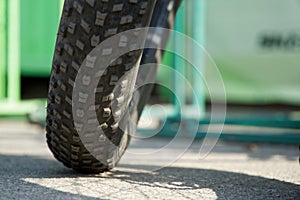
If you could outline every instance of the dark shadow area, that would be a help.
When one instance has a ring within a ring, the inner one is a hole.
[[[21,79],[21,95],[22,99],[28,99],[43,98],[47,98],[48,89],[49,81],[49,77],[26,77],[22,76]]]
[[[67,177],[72,178],[78,177],[78,174],[74,173],[73,171],[66,168],[54,160],[43,159],[41,158],[29,156],[20,156],[0,155],[0,199],[26,199],[31,200],[38,199],[36,200],[45,199],[81,199],[94,200],[99,198],[95,198],[81,195],[68,193],[45,187],[35,184],[24,181],[21,179],[28,178],[63,178]]]
[[[74,172],[64,167],[59,163],[54,160],[50,160],[31,156],[20,156],[0,155],[0,199],[42,199],[45,197],[48,199],[97,199],[91,197],[63,192],[27,182],[21,179],[28,178],[54,178],[64,182],[64,178],[74,178],[74,184],[76,184],[76,189],[88,187],[89,178],[100,178],[94,181],[98,188],[101,188],[103,181],[113,179],[128,183],[133,187],[146,186],[154,191],[158,188],[162,188],[178,192],[185,190],[195,190],[205,188],[213,190],[219,199],[300,199],[300,187],[299,185],[277,180],[237,173],[214,170],[209,170],[189,168],[167,167],[152,173],[140,171],[137,169],[144,169],[150,166],[126,165],[124,164],[120,165],[121,169],[118,169],[104,175],[82,175]],[[76,178],[87,178],[85,185],[80,185],[80,183],[76,182]],[[126,189],[117,185],[112,186],[120,191]],[[122,168],[130,169],[130,171],[125,170],[121,172]],[[65,183],[70,185],[69,181]],[[101,199],[101,192],[99,196]]]

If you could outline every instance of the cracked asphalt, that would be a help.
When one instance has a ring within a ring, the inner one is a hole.
[[[165,138],[151,138],[142,140],[134,139],[128,150],[117,167],[113,171],[96,175],[83,175],[72,171],[55,160],[46,145],[44,130],[35,125],[31,125],[21,120],[8,121],[0,120],[0,199],[115,199],[300,199],[300,179],[299,150],[297,145],[252,144],[229,142],[219,142],[210,154],[204,159],[199,159],[199,151],[202,141],[194,141],[188,150],[184,152],[185,144],[185,139],[177,140],[168,145],[171,141]]]

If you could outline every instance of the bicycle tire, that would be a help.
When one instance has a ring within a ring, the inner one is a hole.
[[[98,120],[100,124],[106,124],[104,132],[107,138],[118,146],[123,146],[120,152],[116,154],[104,145],[98,144],[94,148],[97,152],[91,153],[83,144],[76,130],[72,113],[72,94],[74,87],[74,82],[80,66],[88,54],[99,44],[106,39],[123,31],[139,27],[145,27],[149,25],[154,6],[158,7],[163,3],[169,3],[174,0],[161,0],[155,5],[155,1],[147,0],[120,0],[110,1],[104,0],[100,1],[92,0],[66,0],[64,4],[54,55],[49,87],[46,124],[46,134],[48,146],[55,158],[64,164],[64,165],[82,173],[97,173],[109,170],[115,166],[121,157],[128,145],[129,139],[123,140],[125,132],[114,125],[119,123],[111,114],[105,114],[105,109],[110,110],[111,99],[106,98],[105,102],[97,102],[100,106],[96,111]],[[126,72],[133,67],[137,67],[139,58],[143,51],[139,50],[123,56],[122,62],[115,63],[107,68],[105,75],[101,77],[99,82],[101,86],[96,94],[98,100],[103,98],[110,94],[116,88],[111,83],[110,79],[132,79],[132,76],[124,77]],[[131,112],[136,116],[136,123],[137,123],[147,99],[150,95],[152,86],[147,85],[134,94],[139,99],[134,104]],[[153,59],[158,52],[154,49],[145,52],[141,64],[149,62],[160,62],[156,59]],[[155,20],[151,22],[151,26],[155,26],[166,27],[170,26],[169,20],[166,18],[159,23]],[[102,162],[94,156],[96,154],[108,156],[107,162]],[[158,19],[162,13],[169,15],[166,11],[158,13],[154,13],[154,18]],[[174,7],[175,13],[181,1],[181,0],[179,0]],[[120,23],[122,16],[126,16],[125,23]],[[95,133],[94,138],[100,136]],[[132,65],[128,69],[128,64]]]

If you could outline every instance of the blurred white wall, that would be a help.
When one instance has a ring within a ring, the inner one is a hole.
[[[211,55],[218,66],[224,80],[228,99],[230,102],[245,103],[283,103],[300,104],[300,0],[225,0],[207,0],[207,43],[206,48]],[[210,79],[214,79],[214,77],[208,69],[205,76]]]

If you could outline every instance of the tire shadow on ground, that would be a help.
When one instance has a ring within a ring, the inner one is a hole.
[[[200,196],[201,189],[208,189],[216,194],[216,198],[225,199],[300,199],[300,187],[299,185],[278,180],[238,173],[214,170],[189,168],[167,167],[154,172],[144,171],[150,166],[143,166],[122,164],[113,171],[97,175],[89,175],[79,174],[63,166],[55,160],[31,156],[0,155],[0,190],[1,198],[5,199],[9,198],[16,199],[39,199],[43,198],[52,199],[99,199],[97,198],[109,199],[112,195],[120,193],[125,190],[127,193],[142,192],[146,188],[150,195],[156,191],[173,192],[185,194],[183,192],[199,194]],[[89,183],[93,188],[93,192],[89,195]],[[61,189],[60,184],[66,187]],[[35,180],[32,182],[25,180]],[[42,181],[47,179],[46,183]],[[102,189],[106,187],[105,191]]]

